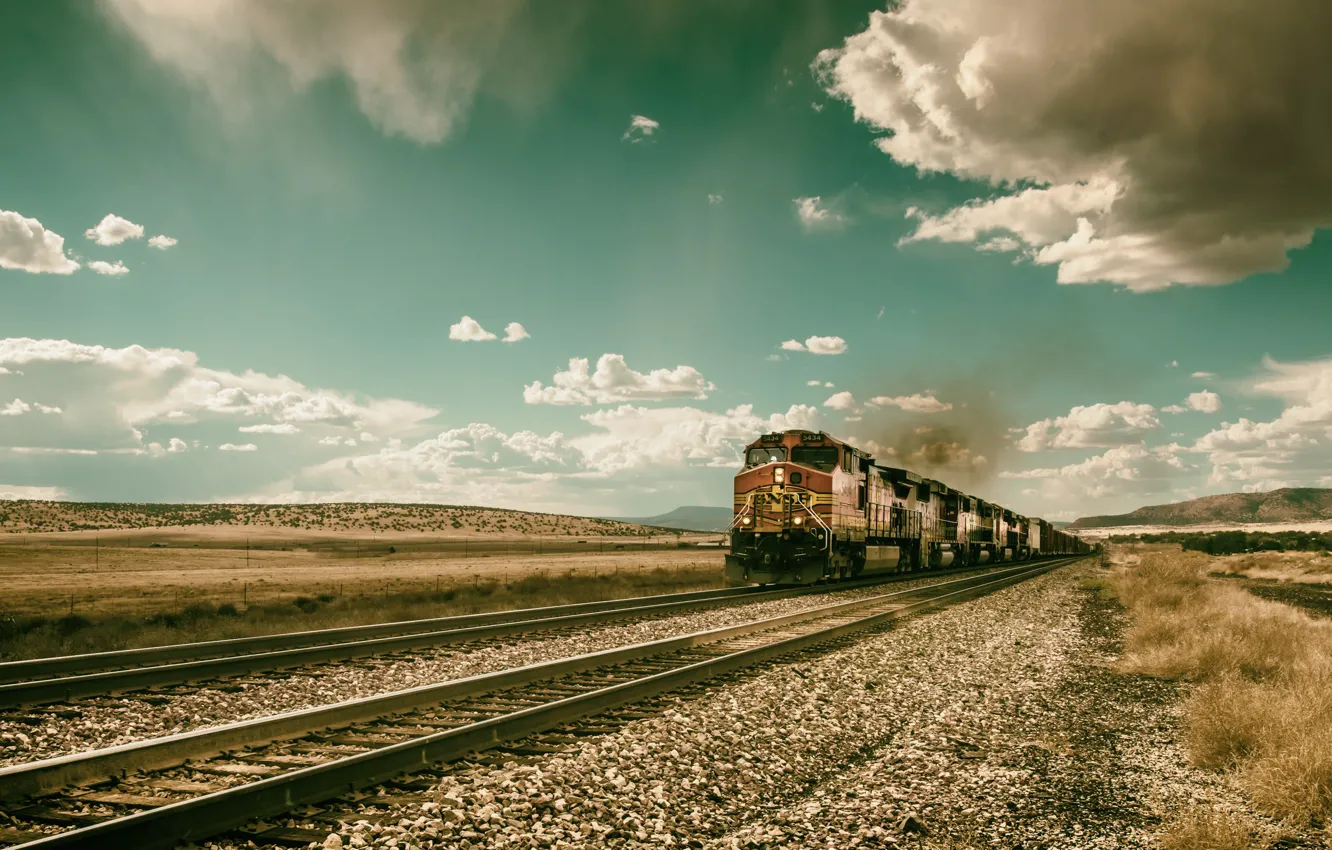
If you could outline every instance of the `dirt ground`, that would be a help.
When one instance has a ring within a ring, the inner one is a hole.
[[[195,601],[249,603],[302,595],[395,593],[495,579],[514,579],[530,573],[580,574],[659,568],[722,567],[722,549],[679,545],[716,540],[716,535],[627,541],[611,539],[439,537],[416,534],[330,536],[327,532],[298,536],[289,531],[247,535],[244,529],[146,529],[97,534],[78,532],[0,538],[0,613],[27,616],[74,612],[79,614],[144,613],[174,610]]]

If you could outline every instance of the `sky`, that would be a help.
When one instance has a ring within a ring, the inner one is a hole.
[[[1332,484],[1332,85],[1320,34],[1332,30],[1332,8],[1311,0],[1272,0],[1260,14],[1211,0],[825,2],[821,1],[467,2],[316,0],[49,0],[7,5],[0,33],[0,145],[0,497],[114,501],[399,501],[471,504],[596,515],[649,516],[683,505],[726,505],[743,444],[774,428],[815,428],[1022,513],[1063,520],[1217,493]]]

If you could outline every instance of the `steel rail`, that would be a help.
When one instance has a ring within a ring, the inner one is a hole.
[[[524,619],[636,607],[654,602],[662,603],[737,597],[772,592],[768,587],[740,587],[569,604],[352,626],[90,653],[0,662],[0,682],[32,681],[59,676],[196,660],[257,652],[300,648],[335,643],[508,622]]]
[[[833,618],[876,605],[882,610],[833,625],[618,684],[366,752],[29,842],[23,848],[72,848],[116,846],[171,847],[178,841],[199,840],[250,821],[378,783],[394,776],[544,730],[581,717],[809,647],[927,609],[969,599],[1055,569],[1078,558],[1066,558],[830,606],[750,623],[478,677],[469,680],[472,689],[488,678],[488,690],[584,670],[778,628],[803,621]],[[0,771],[0,788],[13,787],[12,780],[43,773],[50,780],[53,762],[71,762],[79,756]],[[904,598],[924,593],[926,598],[911,603]],[[412,689],[419,697],[426,689]]]
[[[374,630],[396,625],[441,623],[448,628],[241,654],[208,657],[147,666],[109,669],[53,678],[13,681],[0,684],[0,708],[42,704],[154,687],[268,672],[303,665],[493,638],[502,636],[592,624],[642,616],[661,616],[677,611],[851,590],[907,580],[920,574],[912,573],[874,577],[854,582],[770,589],[758,588],[734,588],[746,592],[707,591],[595,603],[598,607],[586,610],[588,603],[500,612],[495,615],[471,615],[375,626],[328,630],[322,633],[355,634],[358,629]],[[200,644],[183,644],[161,649],[172,650],[223,643],[238,645],[234,640]],[[486,622],[484,618],[507,614],[496,622]],[[296,636],[316,635],[322,632],[304,632]],[[955,571],[977,569],[969,566]]]

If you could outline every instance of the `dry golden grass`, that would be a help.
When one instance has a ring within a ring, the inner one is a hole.
[[[1295,582],[1305,584],[1321,584],[1332,583],[1332,552],[1258,552],[1249,554],[1229,556],[1217,559],[1213,570],[1228,575],[1238,575],[1253,579]]]
[[[1241,814],[1194,806],[1178,818],[1167,823],[1163,832],[1159,837],[1159,843],[1162,850],[1259,850],[1268,846],[1269,842],[1259,836],[1259,831],[1253,820]]]
[[[1200,554],[1158,549],[1136,551],[1137,561],[1120,558],[1111,586],[1133,615],[1122,666],[1130,671],[1200,683],[1187,704],[1187,739],[1191,758],[1199,767],[1235,770],[1258,808],[1264,813],[1307,825],[1332,819],[1332,621],[1316,619],[1290,606],[1259,599],[1232,585],[1206,580],[1207,573],[1216,569],[1216,560]],[[1179,847],[1250,846],[1197,843]]]

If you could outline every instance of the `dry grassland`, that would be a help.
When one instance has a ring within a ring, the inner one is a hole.
[[[1207,579],[1225,560],[1166,546],[1118,547],[1110,586],[1133,618],[1121,664],[1126,671],[1195,682],[1186,707],[1187,742],[1192,760],[1200,767],[1232,772],[1262,814],[1287,821],[1298,830],[1324,830],[1332,819],[1332,621],[1314,618],[1296,608],[1257,598],[1234,585]],[[1166,848],[1246,848],[1262,846],[1249,837],[1257,833],[1241,813],[1185,812],[1162,840]]]
[[[1212,570],[1229,576],[1243,576],[1251,579],[1309,584],[1332,584],[1332,552],[1279,552],[1271,551],[1215,558]]]
[[[439,550],[427,544],[406,544],[393,538],[330,551],[309,541],[269,539],[264,548],[223,548],[215,536],[194,547],[182,533],[167,548],[153,548],[141,538],[119,535],[92,545],[93,540],[46,540],[6,545],[0,537],[0,585],[5,588],[0,611],[11,616],[51,616],[72,612],[84,616],[144,615],[175,610],[192,603],[245,605],[319,594],[383,596],[412,591],[418,592],[492,580],[513,581],[528,575],[603,575],[660,568],[672,571],[696,568],[722,570],[720,548],[680,548],[676,538],[643,539],[630,544],[606,543],[599,552],[593,540],[584,551],[546,551],[554,547],[535,539],[474,540],[465,553],[461,547]]]

